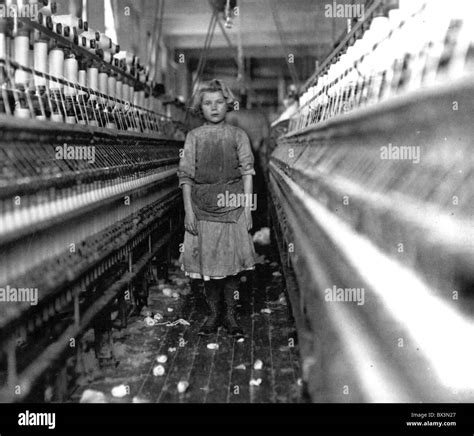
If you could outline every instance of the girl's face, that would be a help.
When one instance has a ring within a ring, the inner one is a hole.
[[[227,111],[227,103],[221,91],[215,92],[207,92],[203,94],[202,99],[202,111],[205,119],[211,123],[216,124],[222,123],[225,119]]]

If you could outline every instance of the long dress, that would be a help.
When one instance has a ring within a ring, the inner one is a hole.
[[[179,260],[183,271],[192,278],[201,278],[205,280],[218,279],[235,275],[243,271],[255,269],[255,252],[252,238],[247,229],[247,218],[242,207],[218,208],[207,207],[210,198],[200,201],[200,196],[205,197],[212,191],[214,196],[218,191],[223,195],[225,189],[235,193],[243,192],[242,175],[255,175],[253,154],[247,134],[242,129],[225,124],[219,125],[206,124],[188,133],[178,171],[179,185],[188,184],[192,186],[192,199],[193,209],[197,217],[197,225],[198,235],[192,235],[189,231],[185,233],[183,249]]]

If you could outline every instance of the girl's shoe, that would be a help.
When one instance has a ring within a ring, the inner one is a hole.
[[[219,327],[220,322],[221,302],[221,288],[212,281],[205,283],[205,292],[206,300],[208,304],[210,310],[210,314],[207,318],[206,322],[201,326],[199,333],[201,335],[209,335],[217,332]]]
[[[238,281],[236,277],[228,277],[226,280],[224,292],[225,297],[226,309],[225,316],[223,324],[226,329],[231,336],[244,336],[244,333],[241,327],[238,323],[236,319],[236,301],[234,297],[234,293],[238,290]]]

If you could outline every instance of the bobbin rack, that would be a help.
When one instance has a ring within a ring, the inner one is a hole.
[[[0,31],[0,56],[2,68],[2,96],[1,105],[2,113],[19,118],[32,118],[122,130],[183,136],[177,130],[184,128],[178,123],[185,118],[172,120],[162,113],[164,109],[162,102],[158,99],[164,92],[164,87],[149,80],[149,73],[136,56],[120,50],[120,46],[104,34],[89,28],[88,23],[79,18],[53,14],[56,9],[55,4],[44,1],[37,15],[37,20],[21,17],[2,20]],[[177,118],[176,110],[173,115]]]
[[[79,18],[69,15],[59,15],[55,3],[44,0],[22,4],[38,8],[35,17],[0,18],[0,401],[51,400],[43,397],[45,386],[56,385],[54,400],[63,400],[67,395],[66,359],[81,360],[81,336],[93,327],[99,360],[103,362],[112,359],[111,326],[126,327],[129,314],[145,305],[152,266],[168,258],[170,244],[179,233],[182,219],[180,195],[176,174],[180,151],[187,128],[184,111],[163,102],[164,86],[151,81],[148,70],[133,53],[122,51],[117,43]],[[32,301],[33,290],[39,298]]]
[[[473,232],[474,169],[473,136],[474,67],[473,2],[459,0],[448,4],[435,0],[379,1],[369,4],[364,15],[303,86],[299,109],[290,119],[288,131],[278,137],[267,156],[267,177],[273,221],[300,341],[303,379],[314,402],[472,402],[474,382],[470,368],[474,362],[472,350],[473,330],[474,237]],[[364,300],[354,301],[356,291],[364,293]]]

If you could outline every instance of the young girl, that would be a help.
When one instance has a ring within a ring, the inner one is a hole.
[[[249,233],[252,227],[251,201],[227,201],[231,199],[242,198],[249,199],[253,192],[254,160],[248,136],[242,129],[228,125],[225,120],[227,111],[233,108],[234,98],[229,89],[219,80],[214,80],[205,84],[198,93],[193,109],[204,118],[206,124],[188,133],[185,143],[184,153],[180,161],[178,174],[180,186],[182,190],[185,212],[185,228],[184,249],[180,258],[183,271],[192,278],[204,280],[206,297],[211,313],[200,330],[200,334],[211,334],[217,331],[221,322],[221,299],[226,307],[223,325],[232,336],[244,334],[235,317],[236,293],[239,283],[237,275],[244,270],[253,270],[255,266],[255,254],[252,237]]]

